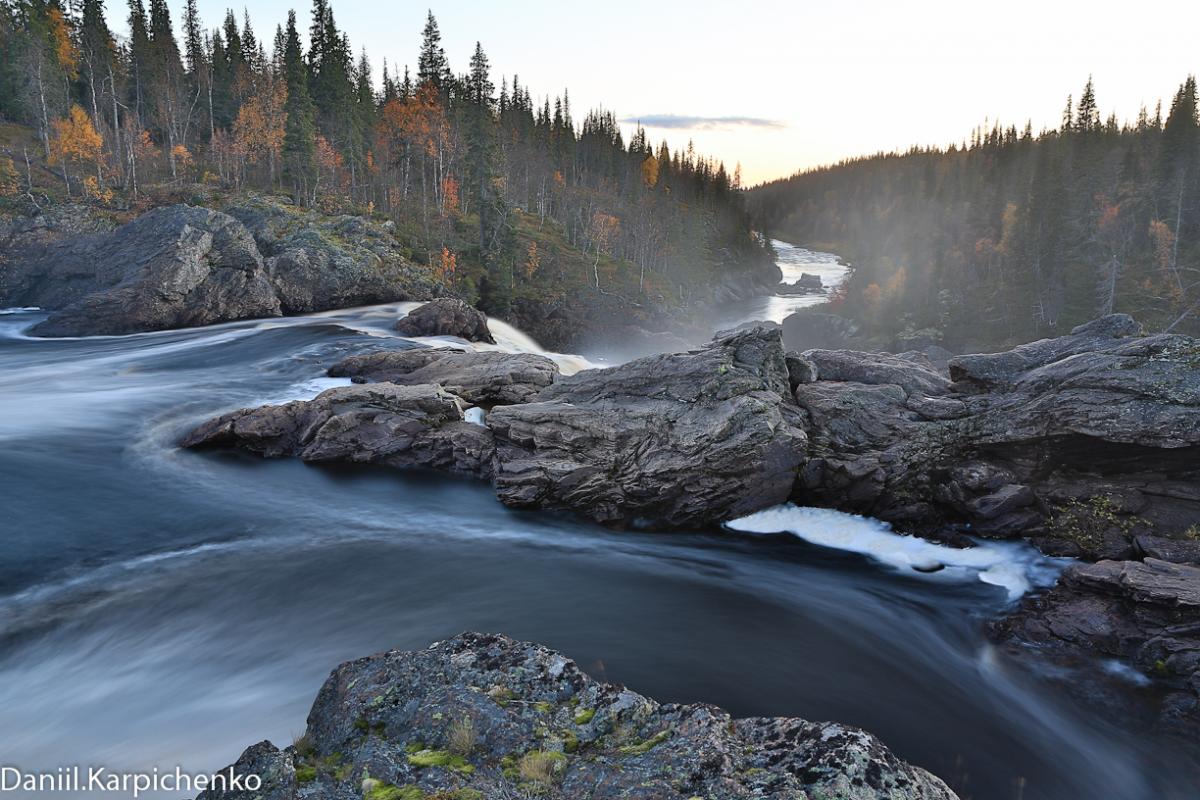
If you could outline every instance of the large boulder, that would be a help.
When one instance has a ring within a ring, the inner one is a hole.
[[[791,401],[789,375],[778,330],[755,328],[721,335],[706,348],[688,353],[651,356],[610,369],[585,371],[559,379],[528,404],[497,407],[487,418],[498,444],[494,481],[499,498],[510,507],[571,509],[608,524],[666,527],[696,526],[729,520],[787,500],[807,445],[798,410]]]
[[[82,233],[44,242],[34,242],[7,254],[8,269],[6,303],[53,309],[50,317],[32,329],[35,334],[47,336],[118,334],[202,325],[231,320],[280,315],[280,307],[254,240],[238,221],[220,212],[180,205],[155,209],[110,232]]]
[[[563,655],[543,647],[497,635],[467,633],[414,652],[391,651],[340,665],[323,685],[309,715],[307,731],[297,743],[281,751],[264,742],[249,748],[233,768],[236,775],[263,774],[263,786],[251,792],[209,790],[202,800],[296,800],[301,797],[477,800],[522,797],[652,800],[705,797],[733,800],[835,797],[847,800],[954,800],[954,794],[938,777],[900,760],[870,734],[849,726],[790,718],[737,719],[711,705],[664,705],[625,688],[595,681]]]
[[[412,310],[395,324],[395,330],[405,336],[452,336],[475,342],[496,343],[487,325],[487,319],[485,315],[460,299],[443,296]]]
[[[808,351],[803,357],[815,366],[816,382],[797,382],[794,395],[805,413],[811,454],[802,471],[797,501],[838,507],[926,530],[945,525],[967,533],[1031,538],[1048,552],[1094,558],[1125,558],[1132,555],[1135,535],[1180,538],[1200,516],[1200,342],[1179,335],[1136,336],[1136,323],[1120,315],[1081,327],[1067,337],[1026,345],[1008,353],[963,357],[951,363],[952,383],[920,357],[838,351]]]
[[[550,359],[538,354],[460,351],[454,349],[417,347],[403,350],[389,350],[348,357],[330,368],[327,373],[333,377],[348,377],[357,382],[389,382],[403,385],[424,384],[438,384],[450,392],[476,405],[514,404],[529,401],[540,391],[554,382],[559,373],[558,366]]]
[[[379,223],[360,216],[346,215],[329,216],[293,205],[283,199],[258,197],[239,201],[224,210],[247,226],[264,256],[268,276],[279,298],[283,313],[292,314],[407,300],[427,300],[443,289],[427,271],[414,264],[392,232],[390,223]]]
[[[483,478],[490,474],[493,444],[489,430],[464,420],[464,404],[459,398],[434,385],[399,386],[386,383],[328,389],[312,400],[235,411],[204,423],[186,436],[180,444],[187,448],[236,446],[266,457],[291,456],[314,462],[372,463],[395,468],[424,468]]]

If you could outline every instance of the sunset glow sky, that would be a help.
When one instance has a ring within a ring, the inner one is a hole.
[[[1200,71],[1200,2],[1164,2],[1140,9],[1099,3],[1015,0],[989,5],[954,2],[895,3],[884,0],[715,2],[612,0],[603,3],[530,0],[501,3],[439,2],[431,8],[440,22],[445,47],[456,71],[464,71],[476,40],[481,40],[497,76],[518,73],[537,98],[569,89],[577,123],[589,107],[604,105],[624,119],[645,121],[654,142],[664,138],[675,148],[694,140],[698,149],[742,167],[749,184],[852,156],[920,144],[944,144],[965,139],[986,118],[1040,127],[1057,125],[1067,94],[1077,95],[1092,73],[1103,113],[1132,119],[1143,102],[1151,109],[1160,97],[1166,104],[1187,73]],[[381,61],[414,67],[427,5],[333,0],[334,16],[357,50],[365,46],[379,76]],[[280,0],[251,0],[248,6],[257,34],[269,43],[289,7],[295,7],[304,33],[309,24],[310,5]],[[219,26],[229,0],[198,0],[207,27]],[[124,2],[109,0],[114,30],[126,31]],[[177,27],[184,2],[171,0]]]

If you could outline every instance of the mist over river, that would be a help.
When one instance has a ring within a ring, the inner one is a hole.
[[[484,484],[432,476],[265,461],[241,454],[181,452],[174,443],[192,425],[231,408],[312,396],[339,381],[324,378],[324,368],[344,356],[377,347],[402,309],[388,306],[123,337],[37,340],[21,333],[44,316],[24,309],[0,315],[0,763],[32,771],[76,764],[120,771],[213,771],[233,761],[245,746],[267,738],[284,747],[303,731],[308,708],[328,671],[340,662],[392,647],[417,648],[464,630],[496,631],[558,648],[597,677],[625,684],[660,701],[712,702],[740,715],[790,715],[857,724],[880,736],[898,755],[938,774],[967,799],[1193,798],[1151,743],[1134,740],[1108,723],[1102,709],[1080,708],[989,649],[980,623],[1008,605],[1013,592],[975,572],[923,575],[896,558],[874,559],[879,525],[844,515],[805,516],[796,535],[727,530],[658,534],[614,532],[564,515],[507,511]],[[1034,584],[1052,579],[1055,567],[1019,548],[996,557]],[[536,345],[506,326],[495,326],[502,348],[529,349]],[[804,540],[865,543],[836,551]],[[563,357],[567,372],[589,364]]]

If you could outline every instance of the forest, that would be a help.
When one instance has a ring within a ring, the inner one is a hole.
[[[294,11],[266,37],[231,11],[216,28],[199,19],[195,0],[188,0],[178,32],[165,0],[128,0],[128,36],[118,36],[107,24],[103,0],[0,0],[0,141],[0,195],[25,208],[65,200],[124,210],[236,192],[287,193],[295,203],[333,213],[361,213],[390,218],[416,261],[490,313],[505,314],[515,299],[551,303],[579,293],[625,297],[634,303],[686,308],[728,273],[769,263],[769,246],[750,233],[738,172],[693,151],[652,145],[640,127],[627,143],[613,113],[596,109],[575,122],[568,92],[538,101],[518,76],[495,78],[479,43],[465,73],[451,69],[433,13],[428,14],[414,72],[384,62],[378,82],[366,51],[356,54],[327,0],[314,0],[306,42]]]
[[[1035,133],[1028,122],[1022,129],[997,123],[978,127],[966,142],[947,147],[883,153],[801,173],[751,189],[749,203],[756,222],[778,237],[833,250],[857,267],[835,307],[877,337],[908,341],[939,339],[953,349],[1004,345],[1068,332],[1073,326],[1106,313],[1127,312],[1153,330],[1195,334],[1200,328],[1200,144],[1195,77],[1187,77],[1166,108],[1142,109],[1135,121],[1120,123],[1114,114],[1103,118],[1091,78],[1077,101],[1068,97],[1059,127]]]

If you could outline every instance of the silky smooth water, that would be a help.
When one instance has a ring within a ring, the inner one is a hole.
[[[512,512],[497,504],[488,485],[429,475],[314,466],[229,453],[182,452],[174,443],[191,425],[231,408],[308,396],[338,382],[322,377],[329,363],[382,344],[400,307],[375,307],[305,317],[120,337],[37,341],[21,333],[42,316],[26,310],[0,316],[0,762],[35,771],[71,764],[106,766],[114,770],[215,770],[264,737],[284,746],[303,730],[309,705],[328,671],[339,662],[391,647],[414,648],[467,629],[501,632],[560,648],[593,674],[665,701],[707,701],[742,715],[789,715],[841,721],[869,728],[903,757],[940,774],[966,798],[1043,800],[1191,797],[1154,743],[1128,740],[1098,709],[1079,708],[989,650],[980,624],[1010,603],[1010,590],[972,578],[940,580],[872,557],[874,544],[855,553],[819,547],[821,516],[811,537],[715,530],[662,534],[612,532],[566,515]],[[537,348],[511,329],[501,328],[504,348]],[[878,524],[839,517],[838,526]],[[589,364],[563,357],[567,370]]]

